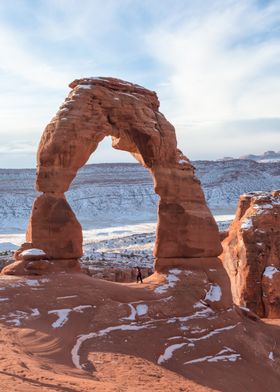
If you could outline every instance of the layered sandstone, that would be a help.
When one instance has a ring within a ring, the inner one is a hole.
[[[229,229],[229,234],[223,242],[223,252],[222,259],[231,281],[231,285],[234,303],[244,306],[257,313],[261,317],[280,318],[280,190],[271,193],[259,192],[251,193],[241,196],[238,207],[236,217]]]
[[[36,190],[43,193],[34,202],[26,236],[28,241],[35,247],[44,250],[49,260],[77,260],[82,254],[82,229],[64,195],[78,171],[87,161],[104,137],[111,136],[113,148],[130,152],[138,162],[149,170],[153,178],[155,191],[159,196],[157,235],[154,251],[157,269],[161,260],[172,260],[172,265],[176,264],[177,259],[216,257],[220,254],[221,248],[217,226],[211,213],[207,207],[201,185],[195,175],[193,166],[177,147],[175,129],[159,110],[159,102],[156,93],[134,84],[113,78],[86,78],[74,81],[70,85],[71,91],[55,116],[47,126],[41,138],[37,156],[37,171]]]

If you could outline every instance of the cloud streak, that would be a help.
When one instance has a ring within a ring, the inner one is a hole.
[[[191,121],[220,121],[261,117],[276,117],[279,113],[278,104],[280,96],[279,66],[280,52],[280,43],[279,36],[271,33],[280,21],[280,2],[274,2],[265,9],[258,8],[255,2],[245,0],[241,2],[216,2],[216,7],[210,10],[206,8],[200,15],[193,19],[185,20],[175,28],[164,24],[156,28],[147,35],[147,42],[150,48],[151,55],[155,56],[158,62],[167,69],[168,83],[165,89],[160,89],[164,96],[172,96],[168,109],[172,117],[181,121],[185,119]]]

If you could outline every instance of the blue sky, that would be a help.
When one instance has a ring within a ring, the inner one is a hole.
[[[161,110],[176,127],[179,148],[192,159],[214,159],[226,156],[237,156],[247,153],[260,153],[269,149],[280,151],[280,1],[226,0],[171,0],[14,0],[9,2],[0,0],[0,48],[1,52],[0,71],[1,94],[0,99],[0,167],[35,167],[37,146],[44,128],[54,114],[69,91],[68,84],[77,77],[92,76],[114,76],[143,85],[157,92],[161,102]],[[134,161],[129,154],[113,150],[108,140],[104,140],[90,162]]]

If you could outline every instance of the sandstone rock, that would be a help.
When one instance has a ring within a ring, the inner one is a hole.
[[[223,242],[223,252],[222,257],[224,265],[230,277],[233,299],[236,304],[247,307],[261,317],[278,318],[280,317],[280,235],[280,190],[271,193],[259,192],[246,194],[240,197],[240,199],[235,219],[229,229],[229,234]]]
[[[2,275],[26,275],[27,273],[27,269],[26,271],[25,267],[28,262],[23,260],[17,260],[17,261],[4,267],[1,272]]]
[[[29,271],[32,270],[46,271],[50,268],[50,264],[48,260],[33,260],[26,263],[25,268],[25,269]]]
[[[49,259],[65,259],[78,258],[83,255],[82,248],[82,231],[81,226],[77,220],[74,213],[65,198],[64,194],[44,194],[38,197],[37,197],[33,205],[31,216],[28,226],[26,237],[28,241],[32,242],[33,246],[44,250]]]
[[[201,186],[188,159],[177,148],[175,129],[159,110],[159,102],[156,93],[134,84],[113,78],[84,78],[70,83],[71,91],[55,116],[47,126],[41,138],[37,156],[37,174],[36,187],[38,191],[43,192],[34,202],[26,237],[36,247],[44,250],[51,260],[66,259],[78,259],[82,254],[82,236],[81,227],[64,196],[77,172],[87,161],[104,137],[111,135],[113,148],[130,152],[135,158],[151,172],[154,180],[155,191],[159,196],[157,236],[153,254],[160,260],[164,258],[185,258],[216,257],[222,252],[217,225],[207,206]]]
[[[76,259],[60,259],[52,261],[46,260],[32,260],[34,261],[26,260],[19,260],[15,262],[4,267],[1,272],[2,275],[43,275],[53,273],[63,272],[70,273],[76,273],[81,271],[79,261]]]

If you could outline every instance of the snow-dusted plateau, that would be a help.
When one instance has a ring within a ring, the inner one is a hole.
[[[148,171],[140,165],[131,163],[119,163],[117,164],[93,164],[83,167],[79,172],[66,196],[84,229],[84,259],[85,263],[99,262],[117,265],[118,261],[123,265],[132,265],[138,263],[149,268],[152,264],[152,250],[155,234],[157,195],[154,193],[152,179]],[[207,201],[221,228],[225,228],[233,216],[240,194],[252,191],[269,191],[280,188],[280,162],[258,162],[251,160],[238,159],[234,160],[210,161],[195,161],[196,175],[201,180]],[[0,251],[14,249],[24,241],[24,233],[35,195],[34,185],[36,171],[32,169],[0,169]]]

